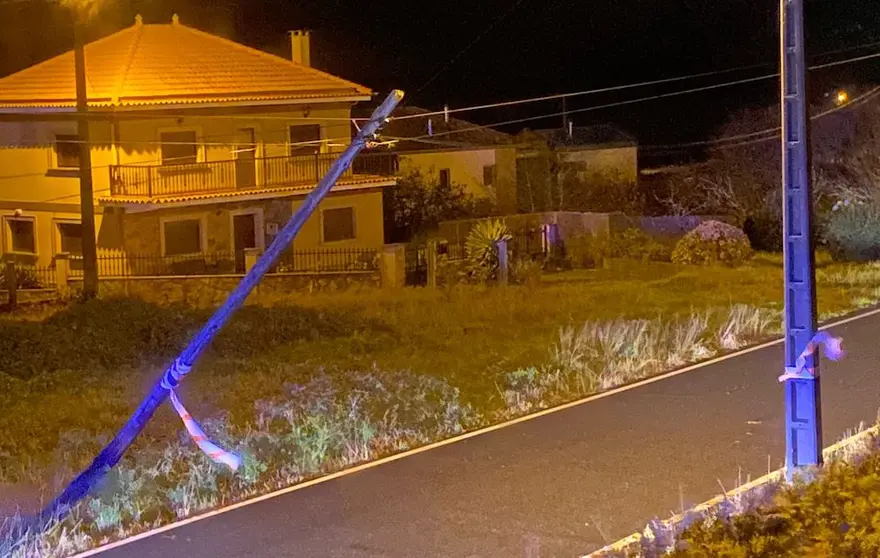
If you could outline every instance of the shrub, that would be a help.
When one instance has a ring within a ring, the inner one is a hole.
[[[717,221],[706,221],[684,236],[676,245],[672,255],[672,262],[682,264],[712,265],[719,264],[735,266],[744,263],[751,255],[752,250],[748,238],[743,231],[733,226]]]
[[[15,274],[17,288],[22,289],[35,289],[44,288],[45,286],[33,272],[27,269],[17,268]],[[6,270],[5,265],[0,265],[0,290],[6,289],[7,285]]]
[[[588,234],[567,238],[564,245],[565,255],[573,267],[590,269],[601,266],[605,258],[610,257],[609,246],[609,241],[607,237]]]
[[[631,228],[611,236],[609,250],[613,257],[646,261],[669,261],[671,256],[671,249],[666,245],[660,242],[640,229]]]
[[[875,530],[880,517],[875,501],[880,482],[880,454],[874,452],[853,466],[839,461],[830,463],[816,481],[810,484],[799,482],[780,491],[769,504],[729,519],[720,518],[695,524],[681,533],[678,550],[669,555],[678,558],[712,556],[772,556],[776,557],[833,556],[880,556],[880,539]]]
[[[510,269],[510,274],[509,278],[512,283],[533,286],[540,283],[542,272],[542,267],[541,263],[533,260],[523,258],[519,258],[512,262]]]
[[[484,282],[497,277],[499,265],[496,243],[503,240],[508,241],[512,240],[512,235],[506,224],[499,220],[493,219],[477,222],[468,235],[466,243],[466,250],[468,265],[468,271],[472,279],[479,282]]]
[[[768,212],[764,212],[749,217],[744,221],[743,230],[749,240],[751,245],[755,250],[769,252],[781,252],[783,248],[783,231],[781,218]]]
[[[438,257],[437,266],[437,284],[441,286],[452,286],[468,282],[468,276],[467,261],[459,259],[451,260],[447,255],[442,255]]]
[[[875,203],[861,204],[850,204],[845,202],[837,205],[830,213],[825,223],[825,240],[831,253],[835,259],[851,261],[864,261],[880,259],[880,204]]]

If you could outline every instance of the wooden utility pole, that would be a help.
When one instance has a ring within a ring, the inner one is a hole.
[[[88,299],[97,297],[98,289],[96,232],[91,157],[91,149],[87,95],[83,29],[79,14],[74,10],[74,48],[76,91],[76,105],[78,120],[79,162],[81,219],[83,268],[83,298]]]

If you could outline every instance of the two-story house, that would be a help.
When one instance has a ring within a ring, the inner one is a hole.
[[[98,248],[132,255],[153,254],[170,257],[215,259],[242,271],[244,248],[266,247],[348,143],[352,105],[373,98],[370,89],[309,67],[309,33],[291,32],[291,59],[282,58],[182,25],[176,15],[171,24],[144,24],[139,15],[134,25],[85,46],[88,110],[99,118],[90,124]],[[79,162],[76,123],[72,121],[8,122],[0,123],[0,251],[47,266],[59,252],[78,253],[82,244],[79,203]],[[298,235],[293,248],[379,248],[383,242],[382,188],[394,184],[393,177],[347,171]],[[75,111],[74,55],[72,51],[0,79],[0,113],[57,114]]]

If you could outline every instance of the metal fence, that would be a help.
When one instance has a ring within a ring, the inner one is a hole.
[[[428,275],[427,254],[427,246],[410,246],[405,249],[405,284],[408,286],[423,286],[427,284]]]
[[[282,255],[278,262],[270,271],[275,273],[341,272],[362,271],[374,271],[379,269],[379,251],[371,249],[314,249],[310,250],[291,250]]]
[[[223,252],[173,256],[164,256],[156,254],[135,254],[120,252],[111,254],[99,254],[97,259],[98,273],[99,277],[179,276],[203,275],[235,274],[237,270],[235,252]],[[75,278],[82,278],[83,272],[81,264],[76,265],[72,259],[70,275]]]
[[[29,290],[54,288],[56,281],[55,269],[52,267],[44,267],[17,263],[14,265],[15,277],[15,285],[18,290]],[[8,267],[4,264],[0,269],[0,290],[6,290],[9,284],[7,275],[8,271]]]

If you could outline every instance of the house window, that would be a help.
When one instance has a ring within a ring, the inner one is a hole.
[[[487,165],[483,167],[483,185],[488,187],[494,185],[495,173],[496,165]]]
[[[168,256],[195,254],[202,252],[202,224],[200,219],[186,219],[184,220],[165,221],[163,226],[164,244],[164,253]]]
[[[355,228],[355,219],[354,208],[350,207],[344,208],[337,208],[325,210],[322,214],[323,228],[323,238],[324,242],[334,242],[354,239],[356,237]]]
[[[160,134],[161,150],[161,165],[196,164],[198,157],[198,150],[197,135],[196,131],[188,130],[190,131],[179,131],[163,132]]]
[[[69,254],[73,256],[81,256],[83,243],[82,226],[80,223],[57,223],[60,241],[60,252]]]
[[[33,218],[7,218],[6,222],[10,240],[11,252],[36,254],[35,227],[35,222]]]
[[[80,164],[79,159],[79,147],[77,135],[56,135],[54,148],[55,152],[57,168],[79,168]]]
[[[439,186],[445,188],[449,188],[451,184],[450,169],[440,169],[439,174]]]
[[[319,142],[321,139],[321,132],[320,125],[315,124],[311,125],[294,125],[289,127],[290,156],[296,156],[309,155],[314,154],[320,151],[320,143],[312,143],[303,145],[304,142]]]

